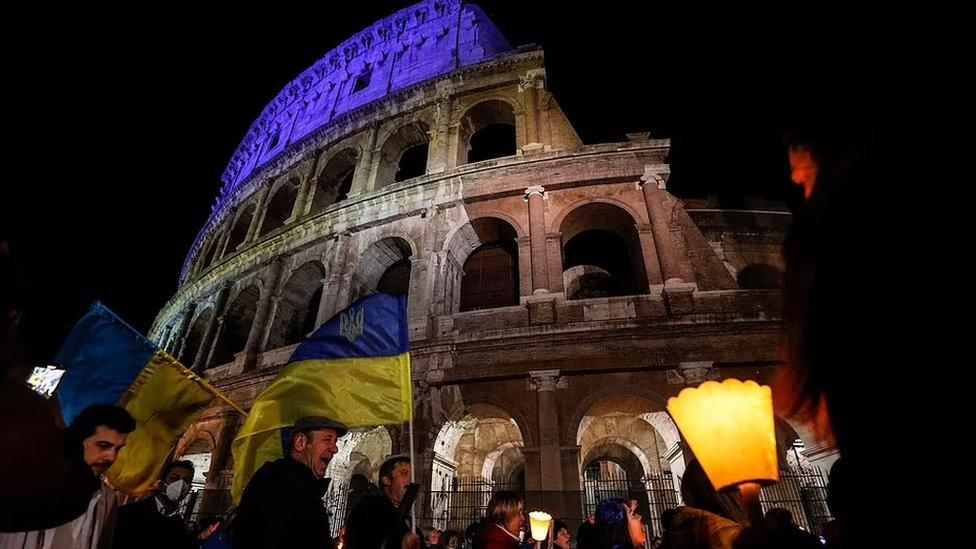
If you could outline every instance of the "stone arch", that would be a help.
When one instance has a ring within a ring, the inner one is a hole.
[[[457,165],[507,156],[514,156],[518,150],[515,109],[508,100],[497,98],[485,98],[471,105],[462,113],[457,122],[458,130]]]
[[[415,252],[411,240],[397,236],[388,236],[372,243],[366,247],[360,257],[352,278],[352,300],[377,292],[398,293],[408,294],[411,268],[411,260]]]
[[[236,354],[244,350],[252,326],[261,292],[257,284],[252,283],[239,291],[229,303],[223,315],[223,322],[214,348],[211,365],[215,366],[225,364],[233,361]]]
[[[314,329],[323,289],[323,280],[326,274],[324,266],[318,261],[313,260],[305,263],[291,272],[283,285],[266,345],[266,349],[273,349],[300,342]]]
[[[200,256],[200,260],[198,264],[197,274],[202,273],[214,263],[217,258],[218,250],[220,246],[222,237],[224,233],[220,231],[220,233],[213,235],[209,242],[205,246]]]
[[[394,183],[426,174],[426,161],[430,138],[429,126],[425,122],[419,121],[413,121],[400,126],[385,139],[379,153],[380,157],[375,180],[374,188],[378,189]],[[423,168],[419,166],[421,156],[423,160]]]
[[[300,178],[295,174],[284,179],[273,187],[269,193],[269,197],[263,212],[264,216],[258,236],[261,238],[284,226],[291,220],[301,184]]]
[[[513,95],[502,93],[485,93],[476,95],[459,98],[463,102],[455,109],[451,119],[451,125],[460,124],[464,117],[474,108],[483,103],[490,102],[499,102],[506,103],[516,117],[524,114],[524,109],[522,103]]]
[[[569,283],[568,288],[576,288],[576,293],[567,292],[567,298],[576,299],[648,293],[648,284],[643,255],[634,217],[628,210],[607,202],[588,202],[570,210],[562,217],[559,229],[562,240],[564,281]],[[571,270],[582,265],[583,269]]]
[[[509,214],[501,211],[490,211],[461,223],[454,226],[447,232],[442,245],[442,249],[448,251],[454,255],[455,260],[461,263],[474,248],[470,247],[466,248],[465,244],[472,242],[470,236],[458,236],[463,231],[467,231],[470,224],[479,219],[486,218],[496,218],[506,223],[515,229],[517,237],[522,237],[528,232],[517,219]]]
[[[459,513],[458,506],[484,505],[493,490],[498,486],[514,487],[518,485],[524,486],[524,463],[521,449],[525,444],[521,429],[513,416],[498,406],[478,403],[466,406],[442,425],[434,443],[430,483],[439,493],[432,494],[431,505],[433,515],[446,522]],[[476,493],[463,501],[449,497],[443,488],[464,484],[466,491]],[[476,494],[480,489],[482,497]]]
[[[649,471],[648,458],[641,448],[625,438],[611,436],[597,440],[581,458],[580,463],[581,474],[594,462],[603,460],[615,462],[623,468],[630,479],[639,479]]]
[[[589,393],[580,398],[563,420],[564,445],[578,444],[577,436],[580,426],[584,423],[586,416],[594,416],[620,412],[635,415],[664,413],[668,422],[673,423],[666,411],[666,400],[658,394],[637,384],[621,382],[609,382],[597,390]],[[677,432],[676,425],[673,432]]]
[[[216,437],[211,433],[205,429],[201,429],[194,434],[194,438],[183,448],[180,458],[178,459],[190,461],[194,466],[194,475],[191,482],[195,489],[200,489],[204,488],[206,481],[206,476],[210,472],[213,453],[216,448]]]
[[[247,237],[248,230],[251,224],[256,211],[256,207],[254,203],[250,203],[241,209],[235,217],[232,225],[231,232],[224,250],[223,256],[231,255],[242,245],[244,244]]]
[[[521,452],[521,447],[516,441],[510,441],[502,444],[486,455],[482,468],[481,477],[490,480],[495,484],[518,485],[524,486],[524,477],[525,459]]]
[[[641,514],[648,518],[650,508],[647,488],[645,484],[645,472],[643,463],[646,459],[635,446],[622,439],[606,438],[601,441],[586,454],[581,461],[580,474],[584,507],[590,512],[596,509],[597,504],[604,499],[616,498],[626,501],[636,498]]]
[[[333,153],[324,162],[314,178],[314,187],[310,212],[314,213],[322,210],[334,204],[346,199],[351,191],[352,184],[360,154],[357,147],[346,147]]]
[[[580,447],[580,478],[585,498],[584,505],[588,510],[594,508],[599,500],[611,497],[620,497],[637,500],[642,513],[658,532],[660,527],[658,518],[663,509],[676,506],[678,501],[678,480],[684,471],[684,459],[676,426],[665,411],[663,401],[657,394],[638,388],[621,388],[619,383],[608,386],[584,399],[573,411],[570,417],[579,417],[575,441]]]
[[[586,416],[587,420],[581,423],[577,434],[577,438],[583,460],[581,462],[581,473],[597,448],[604,444],[614,443],[627,448],[640,462],[640,477],[671,469],[665,457],[667,451],[663,439],[651,425],[638,415],[616,412],[604,415]]]
[[[624,201],[606,197],[589,197],[587,198],[578,200],[564,207],[553,216],[552,221],[549,227],[549,231],[558,231],[564,223],[566,218],[576,210],[581,207],[590,204],[605,204],[618,207],[626,212],[635,223],[643,222],[645,215],[632,207],[632,205]]]
[[[387,427],[381,427],[353,429],[339,441],[339,451],[333,458],[329,466],[329,475],[337,486],[348,484],[354,474],[363,474],[374,483],[378,481],[377,476],[378,470],[384,459],[392,453],[392,438]]]
[[[520,281],[518,245],[516,241],[519,234],[516,228],[506,220],[499,217],[487,216],[474,219],[458,228],[452,235],[448,245],[448,250],[454,260],[449,271],[443,274],[451,283],[445,287],[452,295],[446,297],[446,301],[452,305],[452,312],[518,305],[520,297]]]
[[[193,365],[201,347],[206,330],[211,321],[213,314],[213,307],[207,307],[199,312],[191,322],[186,337],[180,356],[181,362],[188,367]]]

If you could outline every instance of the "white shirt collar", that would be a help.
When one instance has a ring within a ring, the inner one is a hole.
[[[154,501],[156,505],[158,510],[162,516],[167,517],[175,515],[179,512],[179,507],[177,504],[172,511],[169,511],[167,507],[162,503],[161,496],[155,495]]]

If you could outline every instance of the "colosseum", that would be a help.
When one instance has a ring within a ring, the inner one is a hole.
[[[629,133],[625,142],[584,144],[547,87],[543,52],[535,47],[513,47],[479,7],[456,0],[427,0],[395,13],[346,40],[283,88],[252,125],[225,169],[220,195],[185,259],[178,290],[159,313],[150,337],[246,409],[284,366],[299,341],[352,301],[373,291],[408,294],[415,419],[416,476],[425,488],[417,511],[423,524],[462,529],[479,515],[492,489],[511,488],[525,492],[530,507],[542,507],[576,525],[602,497],[626,495],[637,499],[655,531],[660,511],[681,501],[676,489],[689,452],[664,407],[667,398],[703,380],[731,377],[768,380],[779,359],[781,245],[791,217],[784,205],[758,200],[747,209],[720,209],[714,200],[676,197],[668,191],[670,141]],[[764,492],[764,504],[791,507],[799,523],[814,530],[826,517],[821,470],[836,457],[797,426],[777,419],[783,482]],[[218,402],[186,433],[175,453],[197,463],[195,514],[225,512],[233,470],[229,448],[242,417]],[[330,466],[333,483],[328,498],[334,531],[343,523],[350,483],[375,478],[381,458],[409,447],[406,425],[353,431]]]

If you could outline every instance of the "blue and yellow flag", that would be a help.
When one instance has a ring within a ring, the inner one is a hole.
[[[93,404],[117,404],[127,409],[136,420],[137,428],[130,434],[116,461],[106,474],[112,485],[124,493],[140,494],[152,489],[161,468],[179,438],[209,404],[213,396],[221,396],[208,384],[119,318],[97,300],[86,315],[77,323],[56,357],[56,362],[67,367],[58,389],[63,418],[68,425],[86,407]]]
[[[412,396],[406,304],[406,296],[374,294],[359,300],[333,317],[296,348],[288,365],[257,399],[233,443],[235,470],[231,496],[238,502],[249,479],[263,463],[284,457],[283,430],[302,416],[321,415],[340,421],[352,428],[403,423],[412,420]]]

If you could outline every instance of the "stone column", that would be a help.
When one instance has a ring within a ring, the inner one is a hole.
[[[312,185],[313,178],[306,173],[301,178],[298,188],[295,201],[293,205],[293,209],[291,214],[285,223],[287,225],[305,216],[310,203],[309,199]]]
[[[563,279],[562,275],[563,271],[563,266],[561,233],[556,232],[547,234],[546,239],[547,264],[548,276],[548,287],[551,292],[559,293],[563,291]]]
[[[215,263],[223,257],[226,252],[226,247],[228,243],[233,227],[229,226],[223,233],[215,244],[217,248],[214,252],[211,264]],[[208,266],[203,269],[210,267]]]
[[[407,300],[408,318],[408,331],[411,340],[422,340],[427,338],[429,318],[427,307],[428,301],[426,297],[429,287],[428,266],[429,260],[421,250],[419,255],[410,257],[411,267]]]
[[[648,284],[652,288],[663,284],[662,274],[660,264],[651,226],[649,225],[638,223],[636,227],[644,263]],[[660,293],[651,290],[651,294]]]
[[[653,238],[662,271],[664,282],[674,279],[680,282],[694,283],[694,276],[686,254],[683,227],[673,214],[680,205],[677,199],[667,191],[664,175],[655,167],[647,166],[639,184],[642,191],[653,234]]]
[[[560,451],[559,423],[556,390],[561,378],[558,370],[540,370],[529,372],[530,376],[529,386],[536,392],[537,400],[538,424],[538,438],[540,458],[541,490],[563,490],[562,469]]]
[[[256,237],[264,217],[264,211],[270,190],[270,184],[261,189],[256,205],[254,214],[249,225],[247,233],[241,246],[245,246],[251,243]],[[230,250],[232,253],[234,250]]]
[[[538,104],[540,95],[539,90],[545,88],[545,69],[534,69],[521,76],[519,80],[518,89],[523,95],[523,103],[525,127],[525,141],[521,146],[521,154],[532,154],[543,150],[540,113]]]
[[[544,70],[533,70],[520,77],[518,89],[523,95],[523,102],[525,126],[525,141],[521,148],[523,154],[529,154],[540,151],[542,147],[540,135],[540,125],[538,103],[538,89],[544,88]]]
[[[327,320],[345,306],[345,302],[340,302],[343,289],[345,272],[349,267],[347,257],[351,238],[349,234],[337,235],[332,249],[333,255],[332,261],[330,261],[331,269],[327,279],[326,285],[323,289],[323,301],[324,309],[320,309],[319,318]]]
[[[372,124],[368,126],[365,142],[363,143],[361,155],[357,162],[349,195],[350,199],[360,196],[368,192],[372,185],[371,182],[375,176],[373,172],[373,164],[374,150],[377,146],[378,124]]]
[[[223,285],[218,291],[218,295],[214,309],[214,313],[209,322],[205,331],[196,357],[194,357],[191,369],[197,372],[203,371],[208,365],[216,337],[219,332],[223,321],[223,317],[230,291],[230,283]]]
[[[549,292],[546,244],[546,236],[544,210],[544,187],[536,185],[528,187],[525,191],[525,199],[528,205],[531,261],[532,283],[533,294]]]
[[[169,342],[169,337],[172,331],[173,327],[172,325],[168,325],[164,327],[164,328],[156,345],[161,349],[168,351],[167,347]]]
[[[426,170],[428,174],[441,173],[449,169],[449,159],[452,153],[456,156],[456,150],[451,148],[450,128],[451,112],[451,101],[448,89],[438,89],[438,98],[434,106],[435,110],[433,125],[430,132],[430,138],[428,160]],[[437,84],[437,88],[443,88],[442,84],[450,84],[445,82]]]
[[[534,488],[541,491],[539,504],[546,509],[551,509],[556,516],[569,516],[580,509],[578,471],[579,446],[563,448],[559,418],[557,389],[566,388],[565,380],[561,379],[559,370],[539,370],[529,372],[530,378],[529,387],[536,392],[537,406],[538,447],[529,450],[526,456],[526,487],[529,488],[530,469],[537,467],[538,483]]]
[[[175,337],[175,342],[171,351],[172,356],[182,359],[181,355],[185,344],[185,340],[190,329],[196,307],[196,304],[190,304],[187,308],[186,312],[183,317],[184,321],[180,328],[178,333]]]
[[[255,366],[256,354],[262,352],[265,348],[267,328],[271,325],[277,302],[274,297],[280,289],[284,260],[280,258],[273,261],[271,268],[271,274],[268,285],[257,304],[255,316],[244,348],[244,356],[243,371],[250,371]]]
[[[238,412],[234,411],[223,412],[223,423],[216,437],[215,446],[211,456],[210,470],[206,474],[205,488],[200,505],[199,512],[202,514],[226,512],[222,507],[226,501],[225,491],[227,487],[227,474],[233,471],[225,471],[231,452],[231,446],[242,419]]]
[[[331,315],[328,311],[329,296],[328,295],[329,280],[330,279],[328,275],[319,282],[322,284],[322,292],[318,306],[315,324],[315,329],[327,322]]]
[[[529,236],[522,236],[515,239],[518,249],[519,275],[519,280],[520,298],[524,298],[532,293],[531,247]]]

